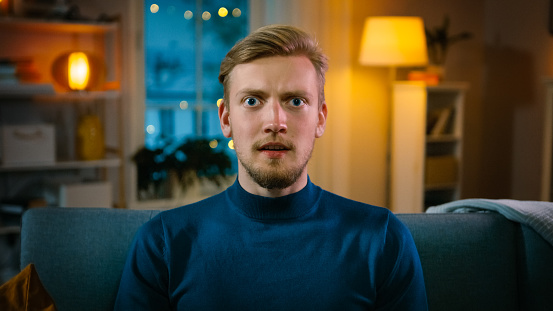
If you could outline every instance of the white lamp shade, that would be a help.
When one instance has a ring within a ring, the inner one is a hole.
[[[422,19],[418,17],[369,17],[365,21],[360,53],[359,62],[364,65],[379,66],[413,66],[424,65],[428,63],[425,32]]]

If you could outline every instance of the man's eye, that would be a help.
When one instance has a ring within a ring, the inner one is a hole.
[[[303,105],[305,103],[302,99],[298,98],[293,98],[290,102],[291,105],[295,107],[299,107]]]
[[[248,106],[253,106],[251,107],[259,105],[259,100],[255,98],[251,97],[247,98],[246,97],[245,104]]]

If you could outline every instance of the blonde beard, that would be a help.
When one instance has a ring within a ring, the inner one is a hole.
[[[304,171],[312,154],[314,147],[315,138],[314,138],[310,149],[306,156],[300,159],[300,164],[289,168],[283,167],[283,159],[271,159],[267,168],[260,167],[260,165],[256,165],[253,160],[247,160],[240,151],[241,148],[235,144],[235,150],[239,161],[253,181],[257,183],[260,186],[267,189],[284,189],[293,185],[300,177]],[[253,147],[251,152],[257,152],[257,148]]]

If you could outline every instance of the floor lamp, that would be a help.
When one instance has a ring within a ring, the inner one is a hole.
[[[388,116],[386,174],[386,205],[390,208],[391,182],[391,140],[392,108],[393,84],[396,79],[396,71],[397,67],[406,67],[423,66],[428,63],[428,58],[423,20],[419,17],[378,16],[366,18],[361,42],[359,61],[362,65],[372,66],[387,67],[389,71],[388,80],[389,103]]]

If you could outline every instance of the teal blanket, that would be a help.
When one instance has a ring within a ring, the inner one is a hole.
[[[553,245],[553,202],[511,200],[505,199],[500,200],[480,199],[463,199],[428,208],[426,213],[459,213],[482,212],[489,211],[496,212],[506,217],[507,219],[524,224],[532,228],[544,238],[548,242]]]

